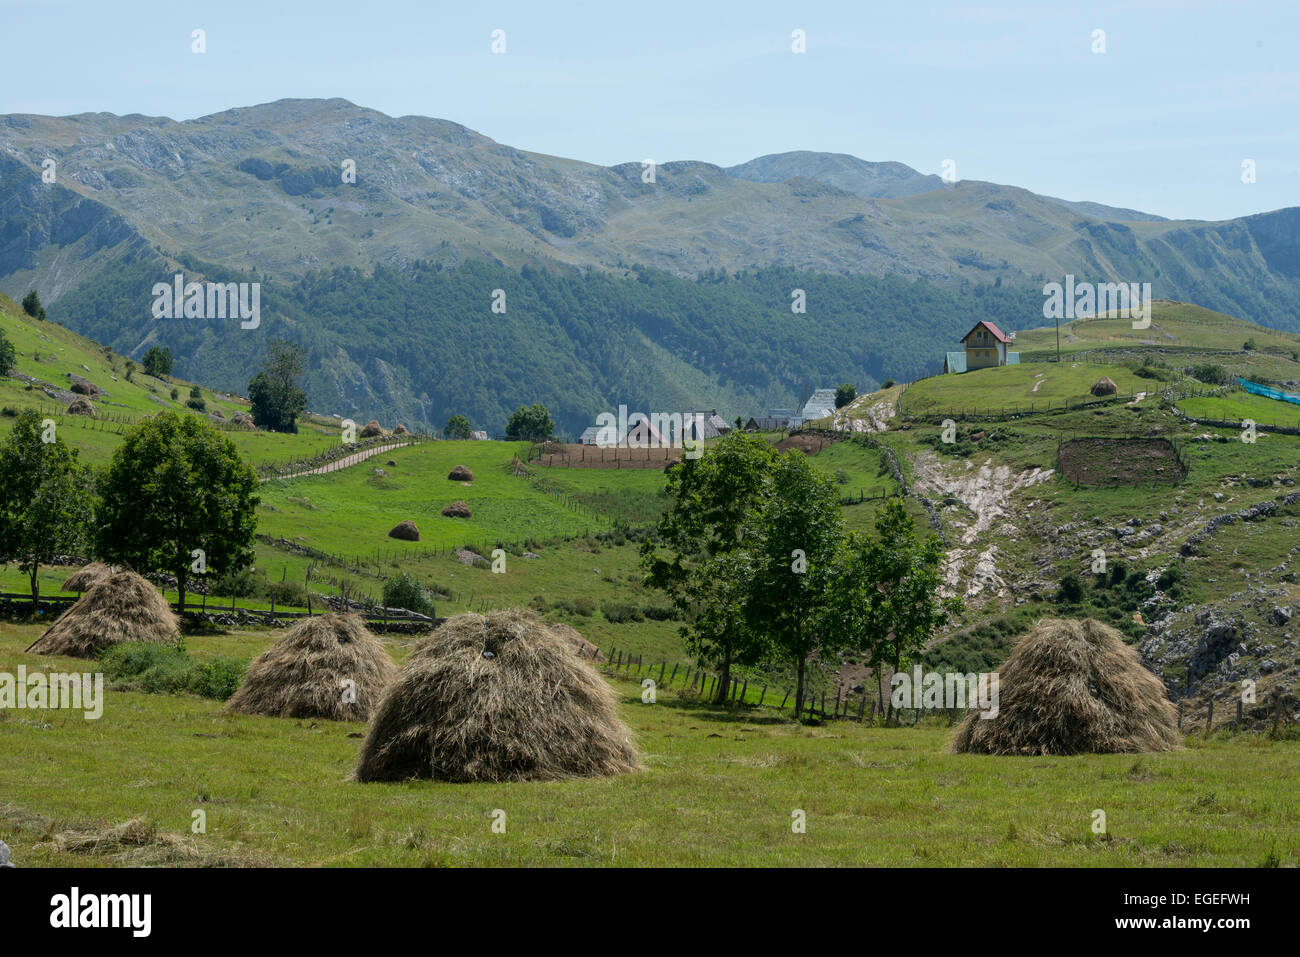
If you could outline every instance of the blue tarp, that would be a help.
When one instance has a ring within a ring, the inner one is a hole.
[[[1300,405],[1300,395],[1291,394],[1247,380],[1239,378],[1238,382],[1247,392],[1280,401]]]

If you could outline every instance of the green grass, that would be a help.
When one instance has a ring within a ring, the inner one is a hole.
[[[901,397],[902,408],[908,415],[931,415],[943,413],[997,413],[1003,411],[1037,411],[1095,401],[1089,390],[1103,375],[1115,382],[1122,396],[1153,390],[1153,384],[1123,366],[1065,361],[1061,363],[1034,363],[981,369],[961,374],[936,376],[919,381],[906,390]]]
[[[1207,418],[1239,422],[1245,419],[1252,419],[1258,424],[1285,426],[1295,428],[1300,427],[1300,406],[1256,395],[1240,390],[1233,390],[1220,396],[1197,396],[1178,400],[1177,405],[1186,414],[1195,418]]]
[[[654,706],[641,704],[637,685],[619,681],[620,712],[637,735],[646,771],[609,779],[501,785],[358,784],[347,781],[360,745],[361,724],[224,715],[220,703],[188,695],[108,691],[103,719],[93,722],[65,712],[1,712],[0,833],[20,866],[77,866],[151,862],[151,847],[72,854],[34,846],[63,829],[102,829],[140,816],[190,844],[196,862],[335,866],[696,865],[1257,866],[1274,854],[1285,864],[1300,863],[1300,803],[1292,784],[1300,770],[1300,744],[1248,735],[1190,740],[1187,750],[1163,754],[1011,759],[946,754],[946,725],[886,729],[842,721],[801,728],[767,709],[719,709],[665,692]],[[22,655],[30,629],[6,627],[0,642],[0,670],[21,664],[82,671],[85,662]],[[243,655],[252,635],[212,637],[215,652]],[[207,812],[207,834],[190,835],[193,810]],[[1092,834],[1092,812],[1107,812],[1108,835]],[[490,814],[506,811],[506,834],[493,834]],[[806,812],[806,834],[790,830],[794,810]]]

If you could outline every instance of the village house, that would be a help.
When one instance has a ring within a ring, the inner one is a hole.
[[[951,374],[982,368],[1019,364],[1019,353],[1009,351],[1009,345],[1015,340],[1001,331],[994,323],[982,321],[976,324],[960,341],[964,344],[964,351],[948,352],[945,358],[944,373]]]
[[[836,410],[836,388],[817,389],[807,401],[801,412],[803,423],[832,416]]]

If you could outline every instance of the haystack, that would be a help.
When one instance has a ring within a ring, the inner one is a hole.
[[[86,380],[78,378],[74,379],[70,387],[70,391],[75,394],[83,396],[97,396],[100,391],[97,386]]]
[[[614,695],[602,679],[572,651],[567,642],[529,611],[513,609],[488,613],[486,618],[467,613],[449,619],[413,651],[376,710],[354,775],[361,781],[427,778],[451,782],[545,780],[620,773],[639,769],[632,735],[618,717]]]
[[[1136,650],[1123,642],[1118,632],[1096,620],[1043,619],[1018,642],[1000,670],[998,714],[987,720],[972,710],[952,740],[953,752],[1007,755],[1069,755],[1083,753],[1120,753],[1171,750],[1181,747],[1176,711],[1167,699],[1163,683],[1144,667]]]
[[[1118,386],[1108,377],[1103,376],[1093,384],[1090,390],[1091,394],[1095,396],[1099,396],[1114,395],[1118,393]]]
[[[96,411],[94,406],[88,399],[83,396],[78,396],[70,402],[65,411],[70,415],[79,415],[91,417],[96,417]]]
[[[378,421],[372,419],[359,431],[358,435],[362,438],[381,436],[385,434],[383,429]]]
[[[418,528],[414,522],[410,520],[403,520],[388,533],[388,537],[406,541],[420,541],[420,534]]]
[[[366,627],[358,615],[327,615],[302,619],[289,630],[281,640],[251,663],[241,685],[228,702],[229,711],[287,718],[323,718],[331,720],[368,720],[387,685],[392,681],[398,671],[380,641]]]
[[[457,481],[467,481],[472,482],[474,478],[472,471],[468,468],[462,465],[456,465],[447,476],[448,480]]]
[[[450,504],[443,509],[441,513],[445,517],[468,518],[473,516],[468,505],[463,501],[458,500]]]
[[[103,563],[96,561],[84,566],[65,580],[62,586],[62,591],[75,591],[79,593],[87,590],[94,584],[113,573],[113,569]]]
[[[393,428],[393,435],[406,435],[410,434],[408,429],[404,425],[399,423]]]
[[[124,642],[147,642],[170,645],[176,644],[179,621],[162,595],[144,578],[127,569],[108,576],[95,583],[71,606],[58,619],[27,651],[36,654],[53,654],[94,659],[108,646]]]
[[[251,415],[245,412],[238,412],[231,417],[230,422],[234,425],[246,430],[256,430],[256,425]]]

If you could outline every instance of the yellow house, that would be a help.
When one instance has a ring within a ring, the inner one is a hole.
[[[1008,347],[1012,340],[1007,336],[993,323],[981,321],[961,339],[965,347],[965,364],[967,370],[1011,364],[1018,364],[1018,353],[1009,353]]]

